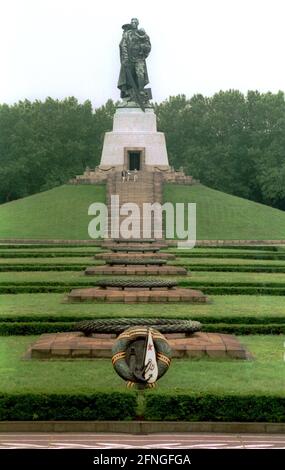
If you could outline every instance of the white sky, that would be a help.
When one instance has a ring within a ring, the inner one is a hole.
[[[95,107],[104,103],[108,98],[119,99],[119,91],[116,87],[120,67],[118,46],[122,32],[121,25],[138,16],[141,25],[150,36],[152,47],[147,63],[154,100],[161,101],[169,96],[184,93],[189,97],[196,93],[211,95],[219,90],[238,89],[245,92],[249,89],[257,89],[261,91],[272,91],[285,90],[285,24],[285,0],[277,0],[116,0],[0,0],[0,65],[0,102],[13,103],[23,98],[44,100],[48,96],[61,99],[67,96],[75,96],[81,101],[90,99]]]

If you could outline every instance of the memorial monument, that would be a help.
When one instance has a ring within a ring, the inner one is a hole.
[[[156,116],[150,102],[152,96],[150,88],[145,88],[149,81],[146,63],[146,59],[152,49],[149,37],[144,30],[138,28],[139,21],[134,17],[129,24],[124,24],[122,39],[120,43],[120,56],[121,66],[118,84],[122,100],[115,113],[113,124],[113,131],[105,134],[102,156],[100,165],[100,169],[107,170],[112,166],[119,170],[140,171],[168,170],[169,166],[165,138],[163,132],[157,132]]]
[[[185,184],[193,184],[193,178],[184,174],[183,170],[177,171],[170,167],[168,157],[164,132],[157,132],[157,122],[155,113],[151,103],[152,95],[151,88],[146,87],[149,83],[149,77],[147,69],[146,60],[151,51],[151,41],[145,30],[139,27],[139,22],[137,18],[132,18],[130,22],[122,26],[123,31],[121,41],[119,45],[120,63],[121,63],[118,82],[121,100],[117,107],[113,121],[113,131],[105,133],[100,165],[94,170],[87,169],[84,174],[77,177],[70,182],[76,184],[84,183],[95,184],[100,181],[108,180],[109,176],[123,171],[160,173],[163,180]]]

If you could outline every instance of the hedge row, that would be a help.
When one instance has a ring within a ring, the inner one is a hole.
[[[1,243],[0,239],[0,249],[23,249],[52,248],[62,248],[66,249],[71,248],[98,247],[102,246],[100,242],[89,243],[87,244],[83,242],[75,243],[21,243]],[[284,251],[285,246],[269,245],[248,245],[250,244],[242,245],[243,244],[237,245],[232,244],[220,245],[204,245],[197,243],[195,248],[202,248],[206,250],[223,249],[251,250],[270,251],[276,252],[280,251]],[[175,249],[171,248],[171,252],[176,251]],[[177,250],[178,253],[181,250]]]
[[[1,244],[1,239],[0,242],[0,250],[5,249],[32,249],[45,248],[49,249],[54,248],[61,248],[65,249],[72,248],[84,248],[86,247],[91,248],[95,247],[97,248],[101,246],[101,244],[97,242],[91,243],[85,244],[87,243],[66,243],[68,244],[62,243],[49,243],[51,244],[43,243],[26,243],[20,244],[22,243],[14,244]],[[256,249],[255,246],[254,249]]]
[[[94,256],[92,252],[70,252],[64,251],[66,252],[33,252],[27,253],[29,252],[19,253],[11,253],[9,252],[5,253],[1,253],[0,251],[0,258],[6,259],[6,258],[10,259],[11,258],[15,259],[16,258],[47,258],[68,257],[90,257]],[[94,250],[94,254],[99,252]]]
[[[247,287],[231,287],[225,286],[209,287],[204,284],[200,285],[194,283],[189,285],[203,291],[205,294],[212,295],[272,295],[277,296],[285,295],[285,287],[262,287],[257,286]],[[0,294],[34,293],[63,293],[79,287],[81,288],[95,286],[97,282],[92,283],[76,284],[57,286],[49,286],[51,285],[43,286],[22,285],[16,286],[0,286]]]
[[[192,271],[227,272],[259,272],[272,273],[285,272],[285,263],[284,266],[252,265],[236,265],[202,264],[186,264],[180,263],[174,265],[184,267],[190,272]],[[87,264],[70,264],[66,265],[62,264],[58,265],[54,264],[32,264],[0,264],[0,272],[14,272],[37,271],[41,272],[44,271],[82,271],[86,269]],[[96,264],[94,261],[92,264]],[[88,265],[92,265],[89,262]]]
[[[284,245],[280,247],[281,246],[263,245],[226,245],[220,246],[222,245],[216,246],[209,246],[201,245],[197,244],[196,246],[201,248],[212,249],[222,248],[226,249],[247,250],[269,251],[276,252],[282,251],[284,252],[285,247]]]
[[[66,332],[75,331],[75,322],[54,322],[36,321],[34,322],[0,322],[0,335],[4,336],[13,335],[34,335],[47,333]]]
[[[269,260],[285,260],[285,253],[267,254],[262,254],[240,253],[237,254],[233,253],[200,253],[191,252],[187,253],[177,253],[177,257],[182,258],[208,258],[225,259],[227,258],[232,259],[236,259]],[[68,257],[70,258],[87,257],[91,258],[94,254],[99,252],[94,250],[94,253],[90,252],[67,252],[69,251],[61,252],[31,252],[15,253],[7,252],[3,253],[2,254],[0,250],[0,258],[5,259],[28,258],[49,258]]]
[[[278,272],[285,273],[285,266],[255,265],[224,265],[202,264],[204,265],[198,264],[184,265],[179,263],[179,267],[180,266],[184,267],[190,271],[194,271],[225,272],[252,272],[259,273],[257,272],[274,273],[280,273]]]
[[[91,315],[73,314],[62,314],[55,312],[52,314],[46,314],[42,315],[34,314],[16,315],[10,316],[0,315],[1,323],[29,323],[33,322],[38,323],[44,322],[49,323],[57,323],[55,324],[67,323],[71,324],[83,320],[90,320],[91,318],[100,321],[112,320],[115,317],[101,316],[104,311],[104,304],[102,304],[102,312],[99,312],[100,304],[96,303],[96,314]],[[220,324],[263,325],[270,325],[275,324],[282,325],[285,321],[285,317],[276,316],[232,316],[230,312],[228,315],[203,316],[192,313],[188,313],[174,317],[175,320],[181,319],[182,320],[189,320],[189,315],[192,320],[203,322],[203,325],[211,326],[208,324]],[[136,315],[128,317],[131,319],[136,317]],[[166,317],[169,318],[166,311]]]
[[[96,284],[89,284],[85,283],[87,284],[81,284],[66,286],[48,286],[50,285],[44,286],[8,286],[0,286],[0,295],[4,294],[8,294],[31,293],[63,293],[79,287],[81,288],[93,286]]]
[[[79,277],[75,285],[75,280],[71,281],[50,281],[46,280],[34,281],[25,281],[21,280],[17,281],[0,281],[0,287],[44,287],[48,286],[53,287],[62,287],[87,286],[92,286],[97,285],[98,279],[102,280],[102,276],[86,276],[82,274],[81,278]],[[191,286],[200,287],[247,287],[270,288],[285,288],[285,276],[284,278],[284,282],[237,282],[225,281],[227,282],[219,281],[193,281],[191,277],[185,276],[187,277],[176,277],[177,284],[182,287],[187,287]],[[112,276],[112,279],[121,278],[123,276]],[[130,276],[124,276],[124,279],[134,279]],[[105,274],[104,278],[108,281],[109,276]]]
[[[285,422],[285,397],[274,396],[250,395],[245,396],[229,395],[221,395],[207,394],[203,395],[193,394],[180,394],[146,393],[145,400],[145,419],[149,420],[192,421],[228,421],[251,422]]]
[[[198,243],[194,247],[197,248],[208,250],[213,250],[217,249],[224,250],[222,249],[244,250],[264,251],[281,252],[285,252],[285,245],[281,246],[271,245],[233,245],[227,244],[229,245],[202,245]],[[184,251],[181,249],[175,249],[171,248],[170,251],[179,254],[179,252]],[[168,251],[163,249],[162,251]]]
[[[24,322],[17,322],[13,321],[11,322],[0,322],[0,335],[4,336],[13,335],[34,335],[47,333],[64,332],[75,331],[75,326],[76,322],[48,322],[44,321]],[[285,323],[275,324],[241,324],[219,323],[203,323],[203,331],[213,332],[230,333],[238,335],[267,334],[273,335],[278,334],[285,334]]]
[[[285,323],[275,324],[240,324],[220,323],[210,324],[203,323],[203,330],[209,332],[215,332],[232,334],[239,335],[272,335],[276,335],[285,334]]]
[[[98,391],[91,394],[44,394],[26,393],[16,394],[0,393],[0,421],[9,420],[130,420],[136,415],[137,399],[136,394],[131,392],[116,392],[112,391],[108,392]]]
[[[86,264],[70,264],[66,265],[60,264],[61,265],[49,264],[19,264],[21,265],[13,264],[0,264],[0,272],[13,272],[36,271],[40,271],[38,272],[45,271],[81,271],[86,269]],[[285,273],[285,266],[284,271]]]
[[[285,260],[285,253],[268,254],[264,254],[238,253],[239,254],[231,253],[220,253],[222,252],[214,253],[196,253],[189,250],[189,253],[177,253],[178,258],[215,258],[220,259],[231,258],[238,259],[236,258],[243,259],[253,259],[260,260],[258,259],[267,260]]]
[[[280,296],[285,295],[285,288],[278,287],[274,288],[253,286],[254,287],[229,287],[225,286],[215,287],[209,287],[202,285],[196,285],[195,288],[202,290],[205,294],[212,295],[269,295]]]
[[[152,391],[144,393],[143,401],[140,393],[140,419],[159,421],[216,421],[229,422],[233,421],[246,422],[285,422],[285,397],[270,395],[259,395],[207,394],[165,393]],[[47,394],[25,393],[18,394],[0,393],[0,420],[28,421],[53,420],[129,420],[137,418],[138,393],[129,391],[119,392],[106,392],[102,391],[91,394]]]

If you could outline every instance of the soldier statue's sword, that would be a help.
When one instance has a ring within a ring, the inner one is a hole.
[[[125,68],[127,77],[132,86],[137,102],[142,110],[144,113],[145,111],[145,107],[141,98],[138,88],[128,65],[126,65]]]

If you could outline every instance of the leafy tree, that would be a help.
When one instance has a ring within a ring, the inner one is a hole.
[[[236,90],[221,91],[210,98],[197,93],[190,100],[184,95],[173,96],[159,104],[155,104],[159,130],[165,132],[170,164],[176,168],[183,167],[186,172],[210,186],[223,191],[285,209],[285,104],[283,92],[274,93],[261,93],[257,91],[249,91],[246,96]],[[116,105],[112,100],[108,100],[105,105],[93,111],[90,100],[81,104],[72,96],[61,101],[48,98],[43,102],[21,101],[11,106],[4,104],[0,106],[0,203],[45,190],[64,183],[77,174],[81,174],[87,166],[93,168],[99,164],[100,160],[105,132],[112,130],[112,123]]]

